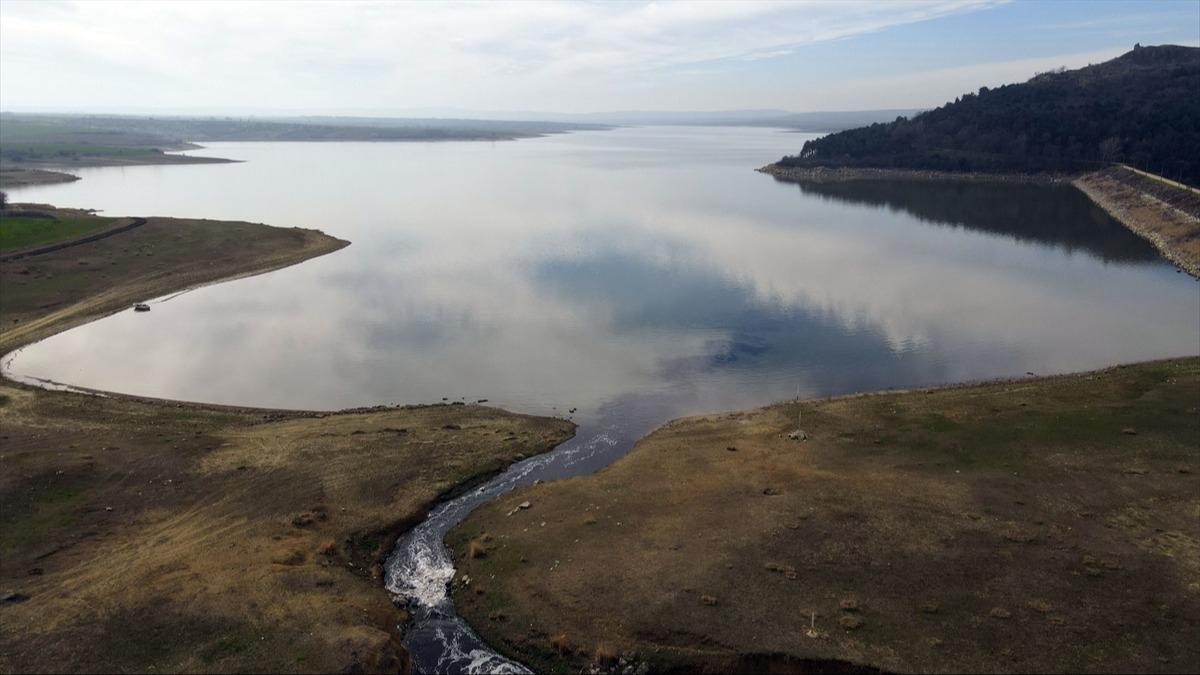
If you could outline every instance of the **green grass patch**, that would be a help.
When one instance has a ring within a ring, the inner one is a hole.
[[[53,533],[62,531],[72,524],[79,516],[79,509],[85,501],[86,493],[77,486],[56,486],[40,491],[34,498],[31,511],[26,513],[11,513],[0,522],[0,550],[7,554],[40,543],[49,542]]]
[[[111,224],[114,219],[89,216],[85,216],[57,219],[22,216],[0,217],[0,253],[69,239],[84,235]]]
[[[205,664],[212,664],[231,656],[245,651],[250,643],[249,637],[241,635],[222,637],[201,651],[200,658]]]
[[[157,149],[144,147],[123,147],[100,145],[85,143],[4,143],[0,148],[0,158],[16,161],[64,159],[82,157],[108,157],[135,158],[159,153]]]

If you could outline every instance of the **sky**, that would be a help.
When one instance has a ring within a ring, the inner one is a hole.
[[[571,113],[623,110],[702,110],[777,109],[811,111],[932,107],[980,87],[1020,81],[1057,66],[1076,67],[1113,58],[1138,43],[1200,45],[1200,0],[852,0],[697,2],[189,2],[72,2],[4,0],[0,3],[0,110],[254,114],[350,114],[532,110]]]

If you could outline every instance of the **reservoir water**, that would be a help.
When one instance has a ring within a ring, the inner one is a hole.
[[[389,566],[389,586],[412,600],[417,617],[406,638],[422,670],[514,668],[479,644],[445,598],[445,582],[454,571],[441,546],[441,535],[475,505],[515,485],[592,471],[624,453],[636,438],[675,416],[855,391],[1090,369],[1121,362],[1200,353],[1200,287],[1069,186],[876,182],[800,185],[780,182],[752,170],[799,148],[808,136],[769,129],[649,127],[569,134],[511,142],[369,143],[220,143],[197,153],[245,160],[236,164],[84,169],[79,182],[11,190],[11,200],[100,209],[106,214],[222,218],[315,228],[353,242],[339,252],[268,274],[211,286],[152,302],[151,313],[126,311],[39,342],[4,360],[10,375],[120,392],[214,403],[313,409],[481,398],[518,412],[569,416],[581,425],[576,439],[445,505],[402,541]]]

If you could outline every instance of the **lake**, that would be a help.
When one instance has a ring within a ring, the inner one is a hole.
[[[241,164],[81,169],[82,182],[12,190],[12,199],[103,209],[106,214],[225,218],[316,228],[353,242],[342,251],[277,272],[196,290],[153,305],[150,314],[126,312],[56,336],[23,351],[11,364],[14,373],[107,390],[205,402],[316,409],[485,398],[500,406],[538,414],[578,409],[577,420],[630,396],[655,409],[654,417],[749,406],[786,398],[1100,367],[1124,361],[1197,353],[1200,342],[1200,288],[1070,187],[922,183],[794,185],[753,172],[810,137],[771,129],[648,127],[491,143],[215,143],[201,153],[246,160]]]
[[[595,470],[626,451],[637,438],[673,416],[760,405],[789,398],[1090,369],[1128,361],[1200,353],[1200,286],[1070,187],[1010,184],[873,182],[796,185],[752,171],[800,147],[808,135],[754,128],[652,127],[569,134],[511,142],[371,143],[219,143],[199,153],[239,159],[245,163],[84,169],[79,182],[11,190],[11,199],[99,209],[110,215],[153,215],[245,220],[318,229],[353,242],[347,249],[282,270],[155,300],[149,313],[122,312],[29,346],[7,363],[13,375],[126,393],[216,403],[311,409],[482,399],[515,411],[570,416],[581,424],[578,436],[554,452],[522,462],[489,484],[446,505],[402,540],[389,566],[389,588],[411,599],[420,611],[405,638],[421,670],[493,669],[501,662],[454,615],[444,585],[453,568],[440,543],[445,531],[479,503],[517,485]]]

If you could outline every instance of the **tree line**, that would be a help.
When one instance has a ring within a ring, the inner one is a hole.
[[[1119,162],[1190,184],[1200,184],[1200,48],[1173,46],[1137,47],[1114,60],[1075,70],[1057,70],[1039,74],[1026,82],[993,88],[983,87],[942,106],[915,116],[840,132],[806,142],[798,155],[785,157],[778,164],[801,167],[832,166],[975,172],[1080,172]]]

